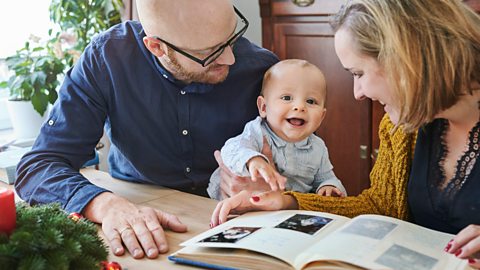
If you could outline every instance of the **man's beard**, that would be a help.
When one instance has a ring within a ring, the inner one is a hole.
[[[170,71],[176,79],[189,83],[193,82],[211,84],[215,84],[223,82],[226,78],[228,76],[229,66],[225,65],[218,65],[214,63],[209,64],[205,70],[201,72],[188,72],[185,68],[181,66],[174,54],[174,50],[168,47],[167,54],[168,58],[166,62]],[[219,76],[217,74],[210,72],[214,69],[220,67],[226,67],[227,71]]]

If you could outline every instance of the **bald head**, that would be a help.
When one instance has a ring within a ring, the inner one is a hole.
[[[137,0],[137,7],[140,20],[147,36],[157,36],[181,48],[185,48],[193,50],[200,50],[212,47],[220,44],[226,41],[235,30],[236,18],[232,3],[228,0]]]

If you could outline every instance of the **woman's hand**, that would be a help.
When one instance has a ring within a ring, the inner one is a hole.
[[[228,215],[231,214],[239,214],[251,211],[265,210],[266,211],[270,210],[293,209],[298,209],[298,204],[294,197],[282,194],[282,192],[272,191],[265,192],[258,194],[254,194],[249,191],[245,190],[233,196],[218,203],[213,213],[212,214],[210,226],[214,227],[227,221]]]
[[[446,252],[453,254],[459,258],[468,260],[470,266],[476,269],[480,269],[480,225],[470,225],[461,231],[449,242],[445,248]]]

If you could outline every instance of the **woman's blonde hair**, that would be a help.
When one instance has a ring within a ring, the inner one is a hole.
[[[400,108],[399,124],[403,124],[405,131],[412,131],[433,120],[438,113],[454,105],[462,95],[472,94],[471,82],[480,82],[480,17],[458,0],[351,0],[346,3],[336,15],[331,23],[334,30],[345,29],[352,34],[358,52],[375,57],[384,69],[387,78],[399,102]]]

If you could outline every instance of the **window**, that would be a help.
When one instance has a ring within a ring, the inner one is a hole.
[[[0,9],[3,13],[0,17],[0,37],[2,37],[2,42],[0,42],[0,81],[8,80],[9,74],[5,64],[5,58],[15,53],[17,49],[23,47],[25,43],[32,34],[41,38],[48,38],[48,30],[53,26],[50,21],[48,8],[50,4],[50,0],[16,0],[14,1],[0,1]],[[11,124],[8,118],[8,114],[5,103],[8,96],[8,89],[0,89],[0,130],[10,128]]]

